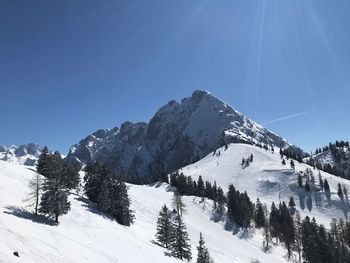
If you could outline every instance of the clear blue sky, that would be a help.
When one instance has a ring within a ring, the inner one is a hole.
[[[172,99],[180,99],[189,95],[196,89],[208,90],[257,122],[263,123],[295,114],[308,112],[294,118],[267,123],[266,127],[308,151],[336,139],[350,140],[350,29],[350,0],[295,0],[291,1],[273,0],[189,0],[62,1],[28,1],[2,0],[0,4],[0,90],[1,94],[0,143],[5,145],[35,142],[66,153],[70,146],[97,129],[118,126],[125,120],[138,121],[148,121],[159,107]]]

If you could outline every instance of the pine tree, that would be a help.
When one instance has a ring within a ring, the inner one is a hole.
[[[273,201],[271,207],[269,217],[270,233],[272,238],[275,237],[277,242],[279,234],[279,212],[274,202]]]
[[[341,201],[344,202],[344,198],[342,188],[340,183],[338,183],[338,189],[337,193]]]
[[[85,184],[84,189],[87,196],[91,202],[95,203],[100,210],[109,214],[120,224],[130,226],[134,220],[134,216],[133,212],[130,208],[131,203],[128,194],[126,184],[122,180],[121,174],[113,173],[107,166],[96,163],[85,168],[85,174],[84,178]]]
[[[223,214],[223,213],[225,210],[225,205],[226,199],[222,188],[219,185],[217,193],[217,206],[215,212],[219,214]]]
[[[36,166],[37,170],[37,173],[42,174],[40,175],[46,176],[46,175],[48,171],[48,164],[47,166],[48,159],[50,155],[47,146],[45,146],[42,151],[40,155]]]
[[[295,247],[298,254],[299,263],[301,262],[302,243],[302,232],[301,223],[301,219],[299,211],[297,211],[295,217]]]
[[[169,183],[168,176],[164,170],[162,168],[161,171],[159,173],[159,181],[162,182]]]
[[[159,216],[157,222],[157,229],[156,238],[158,242],[166,248],[168,248],[171,243],[174,231],[173,226],[171,223],[171,217],[170,219],[171,214],[166,205],[163,205],[159,213]]]
[[[298,178],[298,187],[301,188],[303,187],[303,183],[301,175],[299,173]]]
[[[111,214],[116,221],[120,224],[127,226],[129,226],[134,223],[135,216],[134,216],[133,212],[130,208],[131,202],[128,195],[127,188],[126,184],[123,182],[117,179],[113,180],[110,186],[111,190],[110,192],[111,206],[110,210],[106,211]]]
[[[42,188],[43,189],[43,193],[40,204],[39,212],[46,214],[50,216],[54,216],[55,221],[57,224],[59,216],[67,213],[70,209],[70,203],[68,200],[68,192],[65,188],[65,186],[62,181],[63,166],[63,162],[61,156],[57,151],[53,155],[49,155],[48,159],[43,167],[45,172],[45,176]]]
[[[282,159],[282,165],[286,165],[286,163],[285,159]]]
[[[331,194],[330,191],[330,187],[328,182],[327,179],[324,179],[324,189],[327,200],[330,201]]]
[[[65,184],[65,188],[70,189],[76,189],[78,186],[80,182],[80,176],[79,171],[81,170],[81,166],[76,164],[72,164],[67,162],[63,162],[62,181],[63,184]]]
[[[269,220],[266,219],[265,222],[263,229],[263,233],[264,237],[263,246],[265,252],[269,250],[270,245],[269,245],[271,241],[270,226]],[[268,211],[265,205],[264,208],[265,218],[268,218]]]
[[[255,211],[255,216],[254,218],[255,224],[257,228],[261,228],[265,226],[266,222],[265,213],[263,206],[260,201],[258,197],[257,199]]]
[[[295,164],[293,160],[291,160],[290,163],[291,169],[294,170],[295,170]]]
[[[175,219],[175,222],[173,223],[174,233],[173,239],[171,245],[171,249],[173,256],[182,260],[184,259],[188,261],[192,259],[191,251],[191,247],[189,243],[188,233],[187,233],[185,224],[184,223],[181,216],[177,215]]]
[[[202,176],[199,176],[197,184],[198,188],[198,194],[200,197],[204,197],[205,193],[205,189],[204,182],[202,178]]]
[[[291,196],[289,200],[288,207],[289,205],[289,210],[292,215],[294,215],[294,214],[296,210],[295,206],[296,208],[296,206],[293,196]]]
[[[323,191],[324,189],[324,184],[321,174],[321,173],[320,171],[318,177],[319,175],[319,182],[320,190]]]
[[[197,263],[209,263],[211,262],[209,252],[205,245],[204,239],[203,238],[202,233],[200,233],[200,237],[199,244],[197,247],[198,254],[197,257]]]

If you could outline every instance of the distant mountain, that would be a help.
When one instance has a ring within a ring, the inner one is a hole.
[[[36,161],[38,158],[41,152],[41,147],[38,145],[33,143],[29,143],[24,145],[18,146],[13,145],[8,148],[6,146],[0,145],[0,160],[10,162],[16,163],[29,166],[34,166]]]
[[[120,128],[106,129],[99,130],[72,146],[67,157],[70,160],[77,160],[86,163],[97,160],[105,163],[116,169],[121,169],[133,176],[140,176],[153,174],[161,170],[168,172],[181,168],[202,158],[212,151],[228,143],[236,143],[259,144],[283,148],[288,148],[292,146],[289,142],[258,124],[237,111],[229,105],[206,91],[197,90],[189,97],[184,99],[179,103],[173,100],[159,109],[149,123],[140,122],[136,123],[126,122],[122,124]]]

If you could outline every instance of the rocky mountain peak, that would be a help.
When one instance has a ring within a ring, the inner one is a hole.
[[[227,143],[267,144],[276,147],[286,148],[292,146],[287,141],[264,128],[237,111],[223,101],[217,98],[208,91],[197,90],[192,93],[191,97],[185,98],[179,103],[173,99],[159,109],[151,119],[148,124],[143,122],[136,123],[128,122],[123,123],[120,128],[99,130],[91,136],[85,138],[71,148],[68,158],[78,159],[84,163],[96,160],[106,163],[116,169],[121,169],[134,176],[150,175],[156,173],[161,169],[170,172],[195,161]]]

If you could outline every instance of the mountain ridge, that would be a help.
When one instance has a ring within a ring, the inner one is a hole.
[[[288,148],[293,146],[291,143],[248,118],[225,102],[217,98],[208,91],[196,90],[191,96],[183,99],[179,102],[172,100],[160,108],[148,123],[144,122],[125,122],[119,127],[98,130],[71,147],[67,156],[68,160],[78,161],[84,163],[98,161],[108,164],[114,169],[120,169],[132,176],[145,176],[157,173],[161,171],[170,172],[201,159],[210,152],[228,143],[236,143],[259,144],[282,148]],[[302,151],[296,147],[297,151]]]

